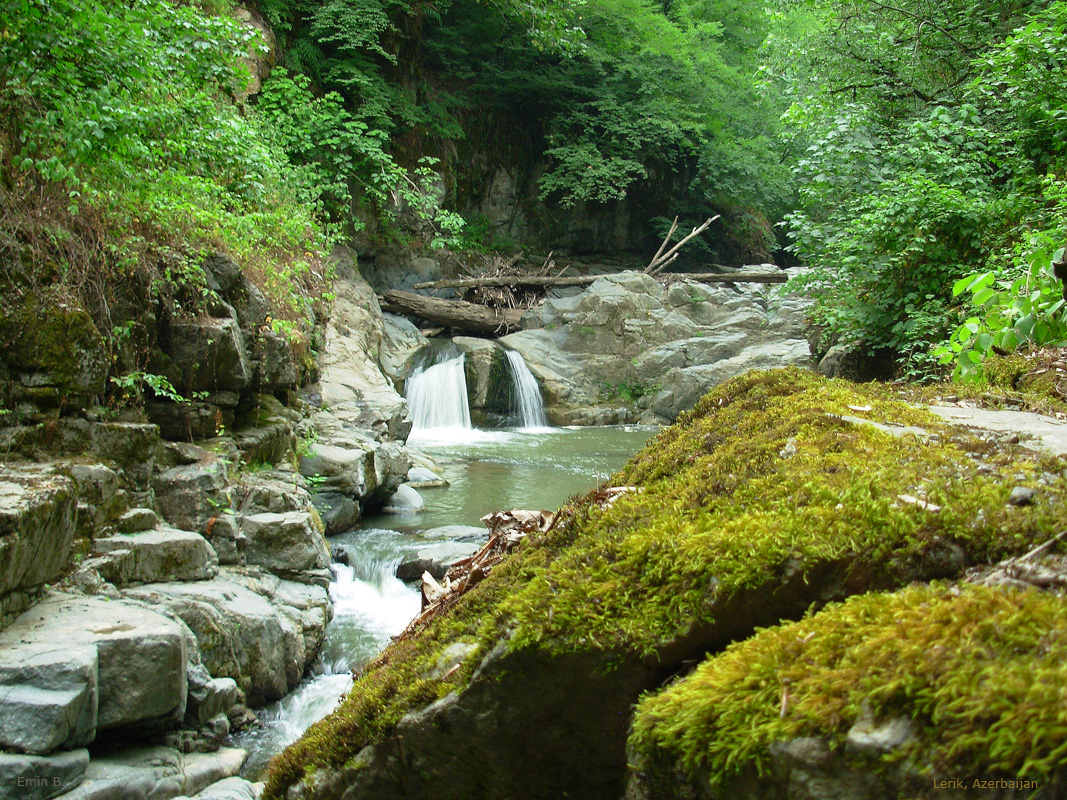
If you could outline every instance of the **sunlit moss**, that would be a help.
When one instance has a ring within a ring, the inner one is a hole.
[[[1043,487],[1035,504],[1021,509],[1005,503],[1014,485],[1054,467],[997,454],[990,444],[947,428],[929,412],[909,406],[884,387],[860,387],[794,369],[748,374],[716,389],[639,453],[611,482],[640,488],[602,508],[591,494],[565,507],[562,522],[547,534],[531,538],[487,579],[420,635],[393,647],[357,683],[339,709],[273,762],[267,797],[279,797],[312,766],[341,765],[391,730],[403,714],[465,684],[484,652],[508,630],[510,647],[637,654],[655,662],[662,648],[698,626],[714,626],[728,599],[745,590],[778,589],[787,573],[805,580],[827,564],[845,565],[857,578],[833,589],[836,596],[905,584],[915,578],[954,577],[966,559],[982,561],[1020,552],[1063,528],[1067,522],[1064,480]],[[461,638],[481,645],[446,682],[430,676],[442,648]],[[891,426],[922,426],[931,436],[902,435],[846,419],[847,415]],[[960,557],[929,565],[930,553],[949,551]],[[941,510],[900,499],[902,494],[925,500]]]
[[[916,768],[941,776],[1005,775],[1040,780],[1067,762],[1067,605],[1062,598],[1038,591],[934,584],[911,587],[895,593],[859,595],[797,622],[761,631],[708,660],[685,679],[642,699],[637,708],[630,743],[633,752],[673,774],[679,767],[691,783],[715,788],[749,770],[767,771],[772,744],[806,736],[821,736],[839,752],[863,708],[882,719],[906,716],[914,722],[915,738],[884,759],[911,758]]]

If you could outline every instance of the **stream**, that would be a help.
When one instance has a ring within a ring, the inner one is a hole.
[[[429,382],[409,380],[408,398],[416,424],[407,444],[433,459],[449,486],[419,489],[426,507],[418,513],[375,514],[364,517],[356,528],[329,539],[335,560],[341,552],[348,563],[334,562],[329,590],[335,609],[319,659],[307,678],[290,695],[257,711],[262,725],[232,737],[232,744],[250,751],[243,775],[254,779],[260,775],[272,756],[301,735],[313,723],[328,714],[352,684],[351,672],[372,658],[419,613],[421,598],[418,582],[406,583],[396,577],[397,566],[421,548],[442,543],[484,541],[487,532],[479,517],[494,511],[516,508],[556,509],[574,495],[584,494],[610,477],[657,431],[651,427],[547,428],[535,381],[523,391],[516,377],[516,402],[529,404],[516,412],[517,422],[537,424],[498,430],[471,429],[462,377],[462,359],[458,374],[452,361],[428,367],[421,376],[433,373]],[[424,392],[425,400],[412,397]]]

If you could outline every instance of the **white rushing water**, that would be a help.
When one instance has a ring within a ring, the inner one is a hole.
[[[400,558],[382,559],[369,556],[357,568],[333,563],[334,581],[328,586],[334,605],[334,615],[320,660],[309,677],[287,696],[257,711],[262,726],[235,737],[238,745],[250,750],[249,762],[245,766],[245,774],[253,774],[265,767],[269,758],[297,739],[314,723],[328,714],[352,685],[352,669],[360,666],[382,649],[392,636],[399,634],[420,611],[421,598],[418,592],[396,578],[395,573]]]
[[[525,429],[548,428],[548,423],[538,383],[521,355],[512,349],[505,352],[511,376],[519,423],[519,427]]]
[[[468,430],[472,427],[469,409],[464,367],[465,356],[456,350],[454,355],[446,351],[445,358],[424,369],[416,369],[406,381],[405,396],[408,401],[413,430],[457,429]]]

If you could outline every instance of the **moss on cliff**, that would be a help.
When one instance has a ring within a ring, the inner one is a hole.
[[[1031,590],[933,584],[851,598],[795,623],[764,630],[703,663],[692,675],[656,694],[646,696],[637,707],[630,749],[648,765],[657,764],[669,784],[678,785],[676,769],[702,790],[720,787],[749,770],[767,773],[773,744],[810,736],[825,737],[832,751],[843,751],[848,731],[864,713],[883,720],[908,717],[915,736],[882,759],[912,758],[915,767],[942,776],[1000,775],[1045,782],[1067,759],[1067,727],[1063,719],[1063,693],[1067,678],[1067,605],[1061,597]]]
[[[767,623],[733,600],[758,602],[790,592],[821,602],[874,588],[890,588],[917,578],[957,576],[967,559],[984,560],[1021,552],[1067,524],[1062,479],[1044,487],[1036,503],[1023,509],[1006,504],[1013,484],[1034,480],[1044,467],[994,452],[988,442],[952,431],[929,413],[892,398],[890,390],[825,380],[797,369],[749,374],[724,384],[653,441],[611,480],[640,489],[602,504],[594,492],[563,509],[562,522],[546,534],[529,538],[512,558],[419,635],[393,646],[363,673],[335,713],[274,761],[268,781],[267,797],[282,797],[285,787],[324,767],[339,767],[391,732],[404,713],[466,685],[485,651],[505,636],[512,651],[523,647],[549,652],[604,652],[607,657],[639,655],[656,668],[670,668],[679,654],[676,644],[688,638],[690,648],[723,646],[723,637],[748,635],[754,625]],[[464,640],[479,644],[448,678],[433,676],[439,654],[449,643]],[[921,426],[933,436],[918,436],[899,426]],[[857,416],[882,424],[883,428],[848,420]],[[901,495],[920,498],[940,508],[901,499]],[[694,631],[715,631],[701,639]],[[846,577],[829,581],[827,572]]]

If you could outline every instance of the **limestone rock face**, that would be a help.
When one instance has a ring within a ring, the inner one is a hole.
[[[191,583],[157,583],[126,591],[128,597],[164,606],[181,618],[197,637],[204,665],[212,676],[233,678],[246,694],[250,705],[257,706],[278,698],[294,688],[318,651],[329,615],[329,601],[325,588],[278,582],[273,592],[254,579],[249,580],[237,572],[226,569],[216,579]]]
[[[206,580],[214,577],[218,570],[218,558],[213,548],[203,536],[193,532],[164,527],[148,531],[110,536],[96,540],[95,548],[98,552],[109,553],[120,550],[128,550],[131,554],[128,571],[124,570],[119,585],[135,582],[184,581]]]
[[[709,388],[747,370],[807,363],[811,360],[804,333],[805,300],[779,296],[778,289],[754,284],[712,287],[693,283],[675,283],[665,289],[658,281],[638,272],[600,278],[581,293],[547,299],[538,313],[527,315],[529,329],[501,338],[501,344],[520,353],[544,389],[549,405],[549,416],[558,424],[596,424],[615,422],[673,420]]]
[[[378,362],[384,336],[381,312],[374,291],[357,273],[351,273],[350,280],[337,280],[334,285],[335,296],[322,364],[323,369],[320,385],[321,402],[329,413],[347,427],[366,427],[392,439],[403,439],[411,428],[406,403],[382,372]]]
[[[56,594],[21,615],[12,625],[0,633],[0,678],[17,689],[3,692],[9,702],[22,696],[27,700],[12,712],[22,716],[39,710],[42,727],[37,734],[41,743],[51,747],[58,739],[63,746],[83,744],[91,739],[94,731],[142,726],[170,727],[184,716],[186,701],[186,674],[190,650],[196,645],[188,640],[188,633],[180,624],[138,605],[90,597]],[[54,654],[57,642],[62,642],[68,654],[59,659]],[[93,651],[96,655],[95,686],[93,680]],[[5,746],[31,748],[11,742]],[[29,673],[20,664],[30,664]]]
[[[76,501],[73,482],[68,478],[35,469],[14,470],[0,470],[0,597],[16,590],[30,590],[54,579],[67,564],[75,531]]]
[[[329,548],[322,533],[316,525],[311,515],[305,512],[294,511],[286,513],[265,513],[242,517],[241,530],[247,539],[245,555],[247,563],[259,566],[280,575],[290,575],[308,570],[322,570],[328,568],[330,561]]]

